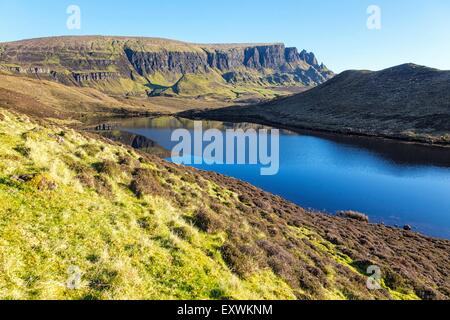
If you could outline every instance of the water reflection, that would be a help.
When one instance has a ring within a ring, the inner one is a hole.
[[[450,238],[450,151],[444,148],[423,146],[369,138],[351,137],[306,132],[298,133],[282,130],[280,134],[280,156],[281,168],[278,175],[270,177],[260,177],[258,166],[208,165],[197,165],[196,168],[214,171],[244,180],[273,193],[277,194],[302,206],[333,213],[338,210],[356,210],[369,214],[372,221],[401,226],[407,224],[414,226],[417,231],[436,236]],[[123,130],[143,135],[169,150],[176,144],[169,139],[173,130],[179,128],[193,129],[194,121],[170,117],[163,117],[155,119],[130,119],[120,122]],[[204,129],[212,128],[223,130],[230,128],[249,129],[268,128],[260,125],[243,123],[239,124],[206,121],[202,124]]]

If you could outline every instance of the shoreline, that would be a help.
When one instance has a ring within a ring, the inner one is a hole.
[[[209,115],[207,109],[206,111],[194,109],[180,112],[175,114],[174,116],[187,119],[203,121],[205,120],[238,123],[249,123],[269,126],[278,129],[291,131],[298,134],[311,133],[315,135],[325,134],[343,137],[355,137],[389,141],[413,145],[450,150],[450,143],[428,142],[423,139],[417,139],[379,134],[370,134],[362,132],[356,132],[341,130],[337,130],[318,128],[312,128],[301,126],[288,125],[272,121],[257,117],[245,116],[239,116],[239,117],[223,115]]]

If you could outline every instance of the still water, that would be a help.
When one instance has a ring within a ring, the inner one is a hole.
[[[260,176],[260,165],[192,165],[203,170],[214,171],[246,181],[265,190],[281,196],[303,207],[331,213],[341,210],[355,210],[368,214],[371,221],[399,226],[410,225],[417,231],[429,235],[450,239],[450,150],[442,148],[434,148],[376,139],[340,136],[307,132],[299,134],[288,131],[280,131],[280,169],[278,174],[273,176]],[[174,129],[185,128],[193,132],[194,124],[191,120],[167,117],[152,119],[128,119],[120,122],[120,127],[125,131],[142,135],[156,142],[170,151],[178,142],[171,142],[171,135]],[[208,121],[204,121],[203,129],[215,128],[222,131],[235,128],[263,128],[253,124],[236,124]]]

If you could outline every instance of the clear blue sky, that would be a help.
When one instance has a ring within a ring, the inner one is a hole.
[[[154,36],[201,43],[218,42],[283,42],[287,45],[314,51],[320,60],[337,72],[347,69],[369,69],[376,70],[407,62],[412,62],[442,69],[450,69],[450,0],[278,0],[127,0],[0,0],[0,42],[44,36],[89,34]],[[66,9],[71,3],[81,7],[82,21],[81,30],[68,30],[66,26]],[[368,5],[377,4],[381,9],[382,30],[369,30],[366,26]]]

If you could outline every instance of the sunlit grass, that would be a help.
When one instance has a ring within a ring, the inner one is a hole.
[[[88,169],[96,162],[108,160],[117,162],[120,156],[130,156],[138,161],[139,156],[123,148],[106,144],[85,137],[71,130],[41,127],[17,115],[4,112],[5,119],[0,122],[0,156],[1,160],[0,183],[0,298],[7,299],[212,299],[226,297],[241,299],[261,299],[294,298],[292,291],[284,282],[270,271],[262,271],[245,280],[234,275],[223,262],[220,254],[215,254],[225,240],[224,235],[212,235],[201,232],[184,219],[195,206],[180,210],[165,198],[149,196],[139,200],[127,187],[132,177],[124,172],[107,178],[112,189],[112,196],[104,197],[94,190],[81,185],[76,176],[75,166]],[[74,266],[82,272],[78,290],[72,290],[67,287]],[[173,190],[178,190],[187,183],[175,177],[176,186]],[[144,167],[155,169],[155,165],[143,163]],[[17,178],[28,174],[32,179]]]

